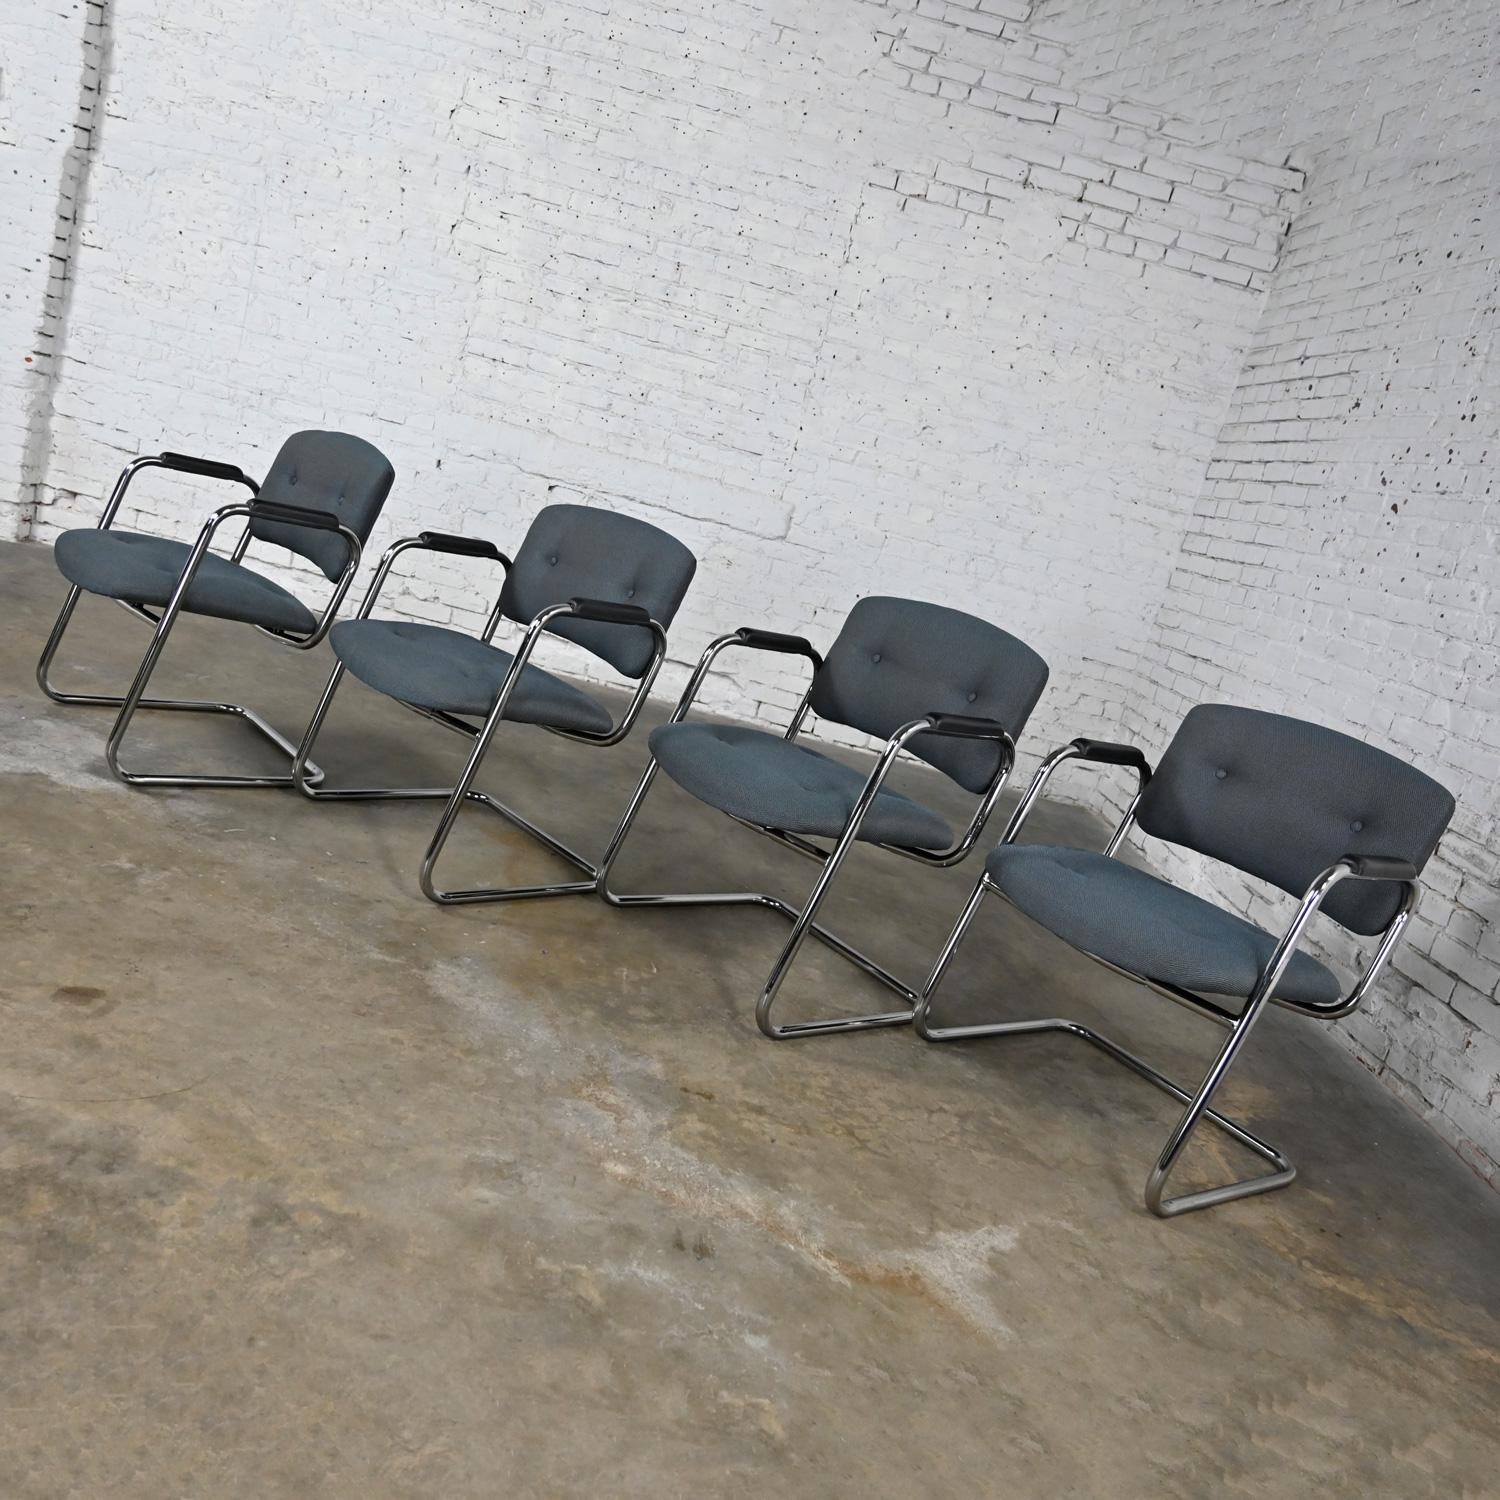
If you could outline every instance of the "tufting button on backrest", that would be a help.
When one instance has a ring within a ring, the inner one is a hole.
[[[1363,821],[1357,819],[1350,822],[1350,828],[1352,832],[1358,833],[1362,831],[1364,827]]]
[[[1217,780],[1222,780],[1226,779],[1228,773],[1226,769],[1221,767],[1215,771],[1215,776]]]

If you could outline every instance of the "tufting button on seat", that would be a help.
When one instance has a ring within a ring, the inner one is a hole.
[[[967,694],[967,701],[972,704],[977,701],[978,693],[972,691]]]
[[[871,659],[872,663],[877,664],[881,662],[882,658],[880,652],[872,653]]]
[[[558,555],[554,554],[548,557],[549,565],[556,566],[559,561]]]
[[[1219,768],[1215,772],[1216,779],[1223,781],[1227,776],[1227,770],[1223,768]]]

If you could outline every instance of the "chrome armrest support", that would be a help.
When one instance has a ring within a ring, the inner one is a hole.
[[[1397,881],[1403,888],[1403,900],[1397,912],[1384,931],[1370,959],[1348,995],[1335,1002],[1285,1002],[1292,1008],[1326,1019],[1338,1019],[1354,1011],[1373,989],[1419,904],[1420,888],[1414,868],[1408,863],[1393,860],[1347,855],[1320,874],[1310,885],[1292,921],[1262,975],[1257,993],[1269,987],[1271,994],[1298,947],[1307,925],[1333,887],[1345,879]]]
[[[111,491],[96,529],[109,529],[136,474],[146,468],[159,467],[242,484],[250,490],[252,496],[258,494],[258,484],[235,466],[194,459],[171,453],[144,455],[135,459],[121,471]]]
[[[1109,857],[1114,856],[1133,824],[1139,803],[1152,775],[1152,768],[1142,753],[1135,747],[1077,738],[1045,756],[1001,836],[1002,845],[1014,842],[1054,772],[1067,760],[1081,760],[1098,764],[1129,766],[1137,771],[1137,788],[1122,818],[1103,851]]]
[[[880,772],[888,756],[894,758],[909,740],[924,734],[958,738],[992,740],[1000,745],[1000,755],[995,774],[985,789],[963,833],[948,850],[935,852],[888,844],[878,846],[924,864],[945,867],[961,862],[977,842],[1003,791],[1015,762],[1015,742],[1009,732],[997,721],[934,712],[899,728],[890,738],[871,778]]]
[[[453,534],[425,531],[420,533],[414,544],[425,550],[460,556],[478,557],[499,563],[507,577],[514,560],[487,541]],[[483,642],[490,643],[502,620],[501,600],[498,595],[479,637]]]
[[[666,657],[666,627],[640,609],[643,619],[605,618],[593,608],[598,601],[571,597],[565,604],[549,604],[528,624],[495,699],[495,708],[490,709],[491,716],[508,700],[547,626],[560,616],[572,615],[606,624],[626,624],[633,630],[649,630],[656,640],[650,660],[618,722],[609,732],[594,736],[582,729],[553,729],[549,731],[566,739],[577,739],[591,745],[616,745],[629,734],[651,692],[651,687]]]
[[[327,513],[307,512],[300,516],[295,508],[275,507],[276,523],[338,532],[350,546],[350,556],[331,597],[312,631],[302,637],[258,627],[262,632],[298,649],[309,649],[320,643],[333,623],[337,610],[347,593],[360,563],[362,543],[354,532]],[[201,529],[167,606],[163,609],[163,618],[180,605],[219,527],[229,520],[238,517],[249,521],[266,510],[253,502],[232,504],[215,511]]]
[[[823,657],[804,639],[756,629],[752,627],[742,627],[712,641],[704,651],[668,722],[677,723],[684,719],[719,655],[729,648],[740,647],[805,656],[812,664],[813,681],[823,664]],[[787,740],[794,739],[802,727],[809,710],[812,685],[810,681],[784,735]]]
[[[485,558],[498,562],[507,574],[513,561],[497,548],[485,541],[425,530],[416,536],[399,539],[389,547],[382,557],[355,618],[369,618],[379,594],[397,558],[407,551],[415,550]],[[501,618],[498,599],[479,638],[488,643],[492,638]]]
[[[667,640],[665,628],[643,610],[631,610],[631,618],[615,617],[614,611],[622,607],[600,606],[597,600],[573,599],[548,607],[537,614],[529,625],[496,700],[496,707],[507,701],[530,659],[541,636],[554,619],[569,616],[592,619],[600,623],[621,624],[633,629],[650,629],[655,641],[652,656],[625,711],[616,725],[607,733],[595,734],[584,731],[551,729],[562,737],[602,746],[616,745],[628,735],[648,697],[666,654]],[[611,611],[607,617],[602,610]]]

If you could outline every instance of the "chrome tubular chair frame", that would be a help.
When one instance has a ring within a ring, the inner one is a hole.
[[[601,872],[590,860],[495,797],[472,786],[508,703],[550,621],[566,615],[599,619],[624,620],[650,628],[656,641],[651,661],[618,723],[607,734],[545,727],[561,737],[605,747],[619,743],[631,732],[666,656],[666,629],[641,611],[576,599],[542,610],[529,624],[489,714],[479,724],[459,715],[402,702],[411,711],[474,741],[457,783],[452,787],[322,787],[309,758],[347,668],[337,660],[299,747],[294,751],[293,782],[302,793],[316,801],[433,800],[446,804],[422,860],[418,879],[424,895],[440,905],[462,905],[594,892]],[[584,874],[586,879],[527,886],[445,890],[435,883],[435,867],[466,802],[490,809]],[[382,559],[355,619],[368,619],[396,559],[407,551],[420,550],[486,558],[508,571],[512,560],[488,542],[430,532],[393,543]],[[478,638],[490,644],[503,616],[498,598]]]
[[[253,709],[240,704],[202,700],[146,698],[145,691],[196,574],[220,526],[239,517],[247,522],[229,559],[240,563],[251,541],[250,519],[273,519],[280,524],[338,532],[350,546],[350,556],[313,631],[301,636],[254,626],[260,632],[297,649],[306,650],[323,641],[357,571],[362,553],[358,536],[329,513],[251,500],[214,511],[199,532],[174,590],[158,615],[144,606],[120,600],[111,601],[152,627],[154,632],[131,686],[123,696],[63,692],[51,681],[50,671],[83,590],[72,584],[37,663],[36,676],[39,687],[52,701],[71,706],[113,707],[119,710],[104,751],[113,775],[132,786],[269,787],[292,785],[292,775],[155,774],[128,771],[120,764],[119,751],[136,712],[143,709],[236,716],[291,758],[298,747]],[[96,529],[109,530],[135,475],[145,468],[161,467],[242,484],[257,496],[257,483],[234,466],[167,453],[137,458],[119,474]],[[313,779],[321,779],[321,769],[311,766]]]
[[[1416,908],[1419,892],[1414,869],[1402,862],[1347,856],[1313,879],[1243,1007],[1237,1012],[1186,989],[1131,972],[1080,949],[1095,962],[1213,1020],[1229,1032],[1209,1069],[1195,1089],[1186,1089],[1125,1048],[1082,1022],[1059,1018],[954,1026],[935,1025],[932,1015],[935,993],[988,893],[1009,901],[987,872],[980,877],[938,957],[915,1011],[917,1034],[931,1042],[1058,1032],[1083,1039],[1142,1077],[1186,1107],[1149,1172],[1144,1194],[1146,1206],[1158,1217],[1170,1217],[1288,1186],[1296,1177],[1296,1168],[1278,1148],[1210,1106],[1213,1098],[1268,1003],[1333,1020],[1354,1010],[1372,989]],[[1310,921],[1334,886],[1346,879],[1394,879],[1404,885],[1404,899],[1351,992],[1336,1002],[1323,1003],[1272,998]],[[1270,1170],[1260,1175],[1172,1197],[1166,1195],[1168,1179],[1199,1122],[1205,1119],[1265,1162]],[[1005,831],[1002,842],[1014,842],[1052,773],[1067,759],[1133,766],[1139,772],[1138,790],[1103,852],[1114,857],[1132,826],[1137,806],[1152,773],[1143,756],[1129,747],[1075,741],[1052,753],[1041,765]]]
[[[623,893],[610,889],[609,877],[660,767],[652,756],[600,865],[597,892],[612,905],[620,908],[755,905],[773,910],[792,922],[792,930],[772,967],[758,999],[755,1012],[758,1028],[773,1040],[910,1024],[920,994],[849,942],[815,921],[816,915],[868,812],[908,741],[918,734],[951,734],[997,740],[1002,748],[999,766],[962,835],[949,850],[937,852],[886,844],[875,846],[939,868],[957,863],[973,848],[998,801],[1014,762],[1015,744],[1003,726],[987,721],[935,715],[902,725],[887,741],[835,842],[827,849],[804,837],[736,818],[737,822],[821,863],[822,867],[802,910],[770,894],[758,892]],[[895,993],[903,1003],[902,1010],[794,1023],[776,1023],[772,1016],[775,1001],[792,962],[809,934]],[[743,628],[713,641],[705,650],[669,722],[683,721],[718,656],[729,647],[747,647],[801,655],[811,661],[814,675],[823,663],[820,654],[804,641]],[[791,718],[783,738],[793,741],[802,728],[810,708],[810,686]],[[963,728],[944,727],[962,722]]]

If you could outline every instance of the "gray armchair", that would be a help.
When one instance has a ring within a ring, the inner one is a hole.
[[[356,618],[334,626],[328,639],[337,660],[294,760],[293,780],[308,797],[318,801],[437,800],[445,805],[419,868],[422,893],[439,905],[467,904],[593,892],[600,871],[590,860],[488,793],[474,789],[474,780],[502,721],[532,724],[577,742],[605,747],[620,743],[633,727],[666,654],[667,632],[696,570],[696,558],[678,539],[644,521],[589,507],[561,503],[541,510],[512,560],[487,541],[432,532],[399,541],[386,552]],[[454,787],[323,787],[311,773],[311,753],[345,673],[474,743],[459,779]],[[409,551],[429,551],[487,559],[504,571],[504,584],[478,638],[445,627],[371,618],[379,593],[397,560]],[[436,865],[465,803],[486,807],[531,836],[586,878],[538,885],[448,890],[436,884]],[[541,636],[549,633],[571,639],[636,684],[633,696],[616,724],[607,709],[588,693],[531,663]],[[525,627],[513,654],[492,643],[505,619]]]
[[[1045,686],[1049,668],[1028,645],[991,624],[947,607],[895,598],[869,597],[854,606],[826,660],[803,638],[747,628],[722,637],[708,646],[671,719],[650,735],[651,759],[600,867],[599,892],[618,908],[752,904],[772,909],[794,924],[756,1003],[757,1025],[773,1040],[910,1023],[918,991],[814,919],[853,843],[867,842],[918,863],[942,867],[961,862],[979,839],[1013,765],[1015,743]],[[610,875],[659,769],[699,800],[822,865],[802,910],[764,892],[625,894],[610,888]],[[717,657],[730,648],[798,654],[812,665],[811,683],[785,732],[683,722]],[[789,967],[809,932],[890,990],[903,1002],[900,1010],[787,1024],[773,1020],[773,1006]],[[956,835],[939,814],[883,785],[903,750],[926,762],[979,799],[966,828]],[[886,742],[868,777],[797,740],[809,711]]]
[[[395,473],[385,456],[363,439],[337,432],[303,431],[288,437],[260,486],[235,465],[168,452],[136,459],[118,477],[97,527],[66,532],[54,544],[56,565],[71,586],[37,666],[37,680],[44,693],[56,703],[119,709],[106,745],[106,764],[119,779],[135,786],[258,787],[291,785],[292,775],[153,774],[128,771],[120,764],[119,751],[132,719],[139,709],[234,715],[292,758],[297,747],[254,711],[240,704],[144,697],[145,691],[178,615],[193,612],[250,625],[286,645],[305,650],[323,641],[359,566],[361,551],[391,489]],[[109,598],[154,628],[151,640],[131,686],[123,696],[66,693],[51,681],[51,666],[83,592]],[[215,510],[192,544],[114,529],[112,524],[135,475],[153,467],[243,486],[252,499]],[[281,546],[312,561],[335,587],[317,615],[290,591],[247,566],[243,559],[254,542]],[[221,526],[244,522],[228,558],[210,551]]]
[[[1296,1170],[1281,1151],[1211,1107],[1211,1100],[1268,1003],[1329,1020],[1349,1013],[1370,993],[1417,905],[1419,875],[1451,819],[1455,800],[1440,784],[1395,757],[1335,731],[1284,716],[1226,705],[1201,705],[1187,713],[1154,775],[1143,754],[1134,747],[1077,739],[1045,760],[986,865],[934,967],[916,1012],[917,1031],[931,1042],[1060,1031],[1088,1041],[1186,1106],[1149,1174],[1144,1198],[1152,1213],[1166,1217],[1287,1186]],[[1094,960],[1214,1020],[1229,1034],[1198,1088],[1182,1088],[1131,1052],[1082,1023],[1056,1018],[943,1027],[934,1020],[935,992],[978,911],[988,894],[997,895]],[[1137,792],[1104,852],[1017,843],[1017,837],[1054,770],[1074,759],[1134,770]],[[1114,858],[1131,828],[1214,858],[1300,898],[1299,909],[1279,939],[1239,916]],[[1254,1177],[1169,1198],[1167,1180],[1199,1121],[1206,1118],[1270,1168]],[[1379,938],[1361,975],[1347,994],[1337,975],[1298,946],[1309,923],[1319,910],[1353,934]]]

